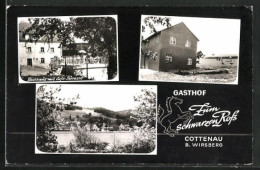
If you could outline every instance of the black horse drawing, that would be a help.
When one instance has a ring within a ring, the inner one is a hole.
[[[158,123],[160,123],[164,128],[164,133],[171,135],[169,136],[174,136],[175,133],[179,133],[178,132],[177,130],[172,128],[172,125],[177,121],[181,119],[184,119],[183,124],[187,124],[190,120],[194,118],[190,111],[182,111],[182,110],[179,105],[183,103],[183,100],[173,96],[172,97],[168,97],[166,100],[166,109],[163,109],[159,104],[159,111],[158,109],[159,114],[158,119]]]

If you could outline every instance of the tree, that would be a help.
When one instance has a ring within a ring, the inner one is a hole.
[[[61,86],[53,86],[41,85],[37,90],[36,97],[37,95],[37,125],[36,140],[36,144],[39,150],[43,152],[56,152],[58,148],[57,149],[58,144],[56,140],[57,138],[56,136],[52,134],[52,131],[58,127],[58,129],[65,124],[64,120],[61,116],[61,111],[64,110],[64,105],[63,103],[67,100],[58,97],[58,94],[61,90]]]
[[[143,153],[147,153],[151,152],[155,149],[156,131],[156,93],[150,90],[144,89],[143,89],[139,95],[134,97],[134,101],[139,103],[139,104],[136,109],[132,112],[133,114],[133,118],[137,120],[137,124],[139,123],[141,124],[140,128],[135,126],[134,130],[135,134],[134,135],[134,139],[131,150],[133,152]]]
[[[171,25],[171,18],[169,17],[154,16],[151,16],[144,18],[142,26],[142,33],[148,32],[150,29],[150,34],[153,34],[159,31],[157,29],[158,26],[162,26],[166,28],[167,28],[173,25]],[[145,53],[146,52],[141,51],[142,54],[141,54],[144,59],[144,66],[145,68],[145,63],[146,59],[153,58],[156,62],[158,55],[158,53],[157,52],[149,51]],[[144,44],[148,42],[147,40],[144,40],[143,33],[142,36],[142,43]]]
[[[146,32],[148,28],[150,30],[150,34],[153,34],[159,31],[155,28],[158,26],[165,26],[163,27],[167,28],[171,26],[171,19],[170,17],[154,16],[151,16],[144,18],[143,22],[144,24],[142,26],[142,32]],[[143,40],[143,37],[142,38]]]
[[[123,120],[121,119],[117,119],[116,121],[116,125],[118,125],[118,126],[122,124],[123,122]]]
[[[114,18],[108,17],[100,17],[96,18],[86,17],[80,17],[76,18],[72,18],[71,21],[73,24],[73,29],[75,37],[80,38],[90,43],[92,52],[95,56],[99,54],[100,51],[107,51],[109,57],[109,61],[108,78],[111,79],[115,77],[116,76],[117,68],[117,56],[116,52],[117,47],[116,34],[116,23]],[[95,46],[96,44],[97,48],[95,50]]]
[[[139,95],[134,97],[134,101],[138,103],[140,103],[139,104],[136,109],[132,112],[134,116],[133,117],[139,121],[137,122],[142,122],[144,125],[145,126],[155,127],[156,119],[156,93],[150,90],[144,89],[143,89]]]
[[[55,89],[51,89],[50,91],[46,91],[46,86],[41,86],[38,88],[37,95],[37,139],[36,143],[39,150],[45,152],[53,152],[57,151],[57,146],[58,144],[56,140],[57,137],[51,133],[51,132],[57,125],[56,119],[55,119],[57,115],[56,110],[61,108],[54,101],[55,97],[54,94],[59,91],[60,91],[60,87],[59,87]]]
[[[88,49],[88,53],[91,53],[94,57],[101,53],[108,54],[108,78],[111,79],[115,77],[117,73],[117,51],[116,22],[114,18],[108,17],[77,17],[75,18],[71,17],[69,21],[64,21],[58,18],[38,18],[28,19],[31,25],[23,32],[23,36],[30,35],[27,42],[33,42],[37,43],[38,39],[42,39],[49,44],[54,41],[54,39],[60,42],[60,48],[65,47],[71,50],[76,50],[75,37],[83,40],[90,44],[90,49]]]
[[[201,52],[203,51],[198,51],[197,53],[197,57],[196,55],[197,59],[203,58],[205,55]]]

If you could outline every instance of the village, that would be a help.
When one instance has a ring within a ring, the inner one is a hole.
[[[136,86],[119,85],[116,89],[118,93],[114,93],[114,86],[106,85],[83,85],[68,84],[64,85],[38,85],[37,96],[37,142],[39,152],[50,152],[61,153],[65,152],[74,153],[132,153],[136,152],[147,153],[154,151],[155,147],[156,129],[155,130],[156,116],[156,98],[155,87],[151,86],[146,87],[135,85]],[[111,95],[118,96],[109,102]],[[55,148],[50,147],[48,143],[53,143]],[[148,111],[143,111],[144,106],[148,108]],[[124,97],[119,97],[124,91]],[[100,97],[96,97],[98,90]]]
[[[91,113],[88,114],[86,113],[81,116],[77,115],[73,117],[73,116],[70,115],[69,117],[64,117],[60,116],[64,113],[61,113],[56,116],[56,121],[59,123],[52,129],[55,131],[72,131],[76,128],[79,127],[83,128],[87,131],[95,131],[95,132],[99,131],[103,132],[110,131],[130,131],[134,129],[134,125],[130,126],[129,123],[123,123],[124,121],[123,119],[119,119],[111,118],[104,116],[91,116]],[[78,110],[75,110],[75,114],[77,114]],[[130,116],[127,118],[129,121]],[[106,121],[107,123],[103,122]],[[93,115],[93,110],[92,113]]]

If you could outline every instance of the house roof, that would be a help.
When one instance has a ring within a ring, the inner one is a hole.
[[[170,27],[164,29],[153,34],[145,39],[144,41],[146,41],[154,37],[159,34],[161,34],[161,32],[162,32],[169,29],[182,25],[184,25],[191,33],[197,40],[198,42],[199,40],[194,34],[186,25],[184,22],[182,22],[177,24],[176,24]]]
[[[19,42],[25,42],[28,40],[26,40],[24,36],[23,38],[23,33],[27,28],[31,26],[32,25],[28,22],[22,21],[19,23]],[[44,38],[40,39],[36,42],[45,42],[46,39]],[[54,37],[53,42],[58,42],[58,38],[56,37]],[[36,30],[33,30],[28,33],[31,34]]]

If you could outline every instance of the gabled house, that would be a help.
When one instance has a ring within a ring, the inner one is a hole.
[[[25,31],[30,25],[30,23],[22,21],[19,24],[19,29],[18,54],[19,62],[20,66],[31,66],[31,67],[35,66],[43,68],[49,68],[51,62],[54,58],[55,57],[59,57],[59,59],[62,55],[62,48],[58,46],[60,46],[60,41],[59,43],[55,37],[53,41],[53,42],[49,44],[44,41],[46,40],[42,39],[38,39],[37,43],[32,42],[27,42],[27,39],[28,41],[30,35],[23,35],[23,31]]]
[[[128,131],[130,128],[131,127],[127,124],[122,125],[124,124],[120,124],[119,129],[121,131]]]
[[[165,71],[175,69],[191,69],[196,67],[196,63],[197,43],[199,40],[190,30],[183,22],[180,23],[160,31],[143,40],[142,45],[141,54],[142,52],[141,63],[141,67],[158,71]]]
[[[95,131],[99,131],[100,130],[96,124],[93,124],[92,127],[92,129],[90,130]]]
[[[121,131],[125,129],[125,128],[123,124],[120,124],[119,129]]]

